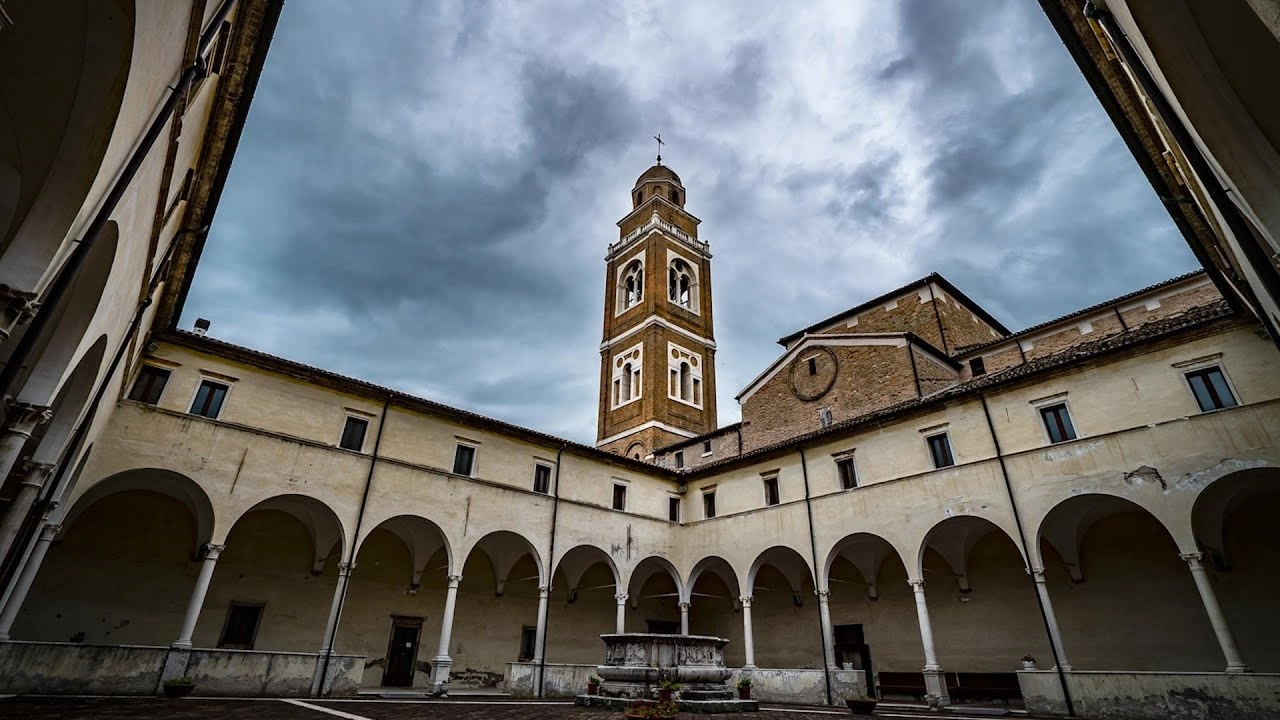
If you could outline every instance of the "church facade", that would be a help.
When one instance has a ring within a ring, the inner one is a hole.
[[[697,633],[728,637],[726,659],[764,701],[834,703],[852,693],[924,698],[937,705],[1013,696],[1037,712],[1169,717],[1275,712],[1280,670],[1279,598],[1280,358],[1265,332],[1204,273],[1190,273],[1013,333],[939,273],[908,283],[781,337],[779,357],[738,392],[742,421],[718,426],[709,242],[700,239],[683,180],[662,164],[643,172],[630,191],[618,241],[606,248],[598,441],[578,443],[174,327],[199,245],[161,252],[212,205],[274,21],[271,3],[237,2],[222,16],[195,7],[153,19],[144,3],[122,28],[163,27],[192,41],[173,45],[175,74],[215,48],[226,21],[225,73],[209,75],[199,100],[199,152],[171,133],[173,157],[191,161],[193,180],[172,215],[136,212],[154,224],[116,229],[127,262],[106,265],[105,284],[71,296],[73,312],[36,354],[22,349],[40,308],[15,313],[3,352],[32,359],[10,384],[0,454],[9,464],[0,509],[5,574],[0,604],[0,692],[155,692],[163,679],[191,675],[203,694],[323,695],[377,688],[491,687],[541,698],[579,693],[602,656],[601,633]],[[139,186],[121,196],[154,211],[158,200]],[[150,181],[180,176],[158,151]],[[154,277],[154,302],[136,303],[138,279]]]

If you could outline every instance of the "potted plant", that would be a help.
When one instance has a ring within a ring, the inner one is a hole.
[[[874,698],[862,695],[848,697],[844,700],[853,714],[868,716],[872,715],[878,701]]]
[[[163,686],[163,691],[166,697],[174,698],[183,697],[190,694],[196,687],[194,680],[188,676],[184,676],[164,681]]]
[[[1037,669],[1036,661],[1034,657],[1028,654],[1021,657],[1022,666],[1024,670],[1033,670]]]
[[[739,699],[744,700],[750,699],[753,683],[750,678],[744,676],[738,680],[736,686],[738,691]]]
[[[650,717],[667,719],[676,718],[678,714],[678,706],[674,700],[666,700],[660,702],[652,708]]]
[[[652,717],[650,702],[638,699],[631,701],[624,709],[624,715],[628,718],[646,719]]]
[[[658,692],[658,698],[659,702],[670,702],[673,698],[673,693],[680,690],[680,684],[667,680],[662,680],[659,685]]]
[[[599,691],[600,678],[594,675],[591,675],[588,680],[587,687],[587,695],[597,695]]]

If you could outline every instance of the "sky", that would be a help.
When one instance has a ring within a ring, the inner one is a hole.
[[[286,3],[181,323],[208,317],[214,337],[585,443],[595,442],[606,246],[615,240],[636,178],[654,162],[657,132],[666,143],[662,159],[681,176],[702,239],[711,245],[720,423],[738,420],[737,393],[781,352],[779,337],[937,270],[1013,330],[1026,327],[1196,268],[1193,257],[1039,7],[1030,0],[906,0],[622,2],[587,0],[429,2],[296,0]]]

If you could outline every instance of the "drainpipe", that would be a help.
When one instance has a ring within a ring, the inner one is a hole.
[[[1111,13],[1090,0],[1086,0],[1082,11],[1085,17],[1099,22],[1107,31],[1114,45],[1151,103],[1156,113],[1165,124],[1182,150],[1193,171],[1202,182],[1209,197],[1221,213],[1229,229],[1243,252],[1244,260],[1250,265],[1273,300],[1280,301],[1280,277],[1267,254],[1260,248],[1248,221],[1243,217],[1238,206],[1229,197],[1229,190],[1224,187],[1180,117],[1174,110]],[[1276,343],[1280,343],[1280,337],[1264,309],[1254,308]],[[1213,269],[1213,263],[1205,259],[1202,264]]]
[[[167,125],[178,103],[197,76],[205,71],[204,49],[213,41],[225,17],[236,0],[224,0],[197,44],[195,61],[184,70],[108,192],[101,205],[79,240],[73,242],[74,246],[69,256],[50,284],[41,301],[45,311],[37,313],[16,345],[10,358],[0,370],[0,398],[8,396],[21,368],[25,366],[32,352],[54,314],[53,310],[72,287],[87,254],[133,181],[151,149]]]
[[[179,238],[186,234],[203,235],[209,231],[208,225],[198,228],[184,228],[176,233],[170,242],[163,257],[150,281],[146,295],[139,303],[106,372],[102,377],[87,407],[84,417],[73,432],[71,440],[64,449],[58,461],[58,469],[53,479],[47,483],[40,503],[33,503],[29,512],[38,517],[51,501],[56,501],[64,491],[62,487],[70,463],[92,424],[103,399],[128,349],[139,331],[143,317],[147,309],[153,302],[174,250],[179,244]],[[26,537],[15,540],[11,547],[9,557],[14,560],[4,565],[0,580],[0,587],[7,585],[18,565],[17,558],[22,557],[17,548],[24,548],[38,528],[28,526]],[[30,328],[27,337],[31,336]]]
[[[815,590],[819,590],[817,583],[819,568],[810,489],[804,448],[800,445],[798,449],[801,460],[804,485],[807,516],[814,576]],[[822,622],[821,613],[819,618],[826,698],[827,705],[832,705],[832,691],[830,674],[831,670],[828,660],[828,640],[826,630]]]
[[[554,480],[553,505],[547,565],[549,566],[547,581],[547,586],[551,586],[555,568],[553,567],[559,501],[560,497],[559,488],[560,469],[563,452],[568,443],[561,445],[557,453]],[[544,695],[545,660],[547,644],[549,609],[549,601],[541,619],[543,630],[542,652],[538,660],[538,683],[537,698],[542,699]]]
[[[999,464],[1017,529],[1022,551],[1029,565],[1031,557],[1030,551],[1004,457],[984,393],[979,392],[979,396]],[[1073,704],[1059,656],[1060,652],[1054,639],[1050,624],[1039,589],[1035,587],[1035,578],[1029,566],[1027,576],[1031,581],[1054,661],[1066,706],[1068,717],[1075,717]]]
[[[341,585],[335,618],[325,642],[326,651],[323,658],[316,696],[323,697],[331,658],[333,654],[336,637],[351,575],[354,571],[361,528],[368,499],[370,494],[373,477],[390,403],[395,393],[389,393],[384,402],[379,420],[378,429],[371,455],[368,470],[348,556],[348,572],[339,574],[338,580]]]
[[[1111,307],[1116,317],[1119,322],[1123,332],[1128,332],[1129,328],[1116,304],[1112,302]]]

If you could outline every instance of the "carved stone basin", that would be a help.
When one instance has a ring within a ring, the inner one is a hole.
[[[605,663],[596,670],[602,679],[601,692],[608,695],[636,696],[637,691],[646,691],[645,686],[656,686],[660,681],[667,680],[696,689],[722,689],[731,672],[724,664],[723,649],[728,644],[728,639],[712,636],[638,633],[600,635],[606,646]]]

